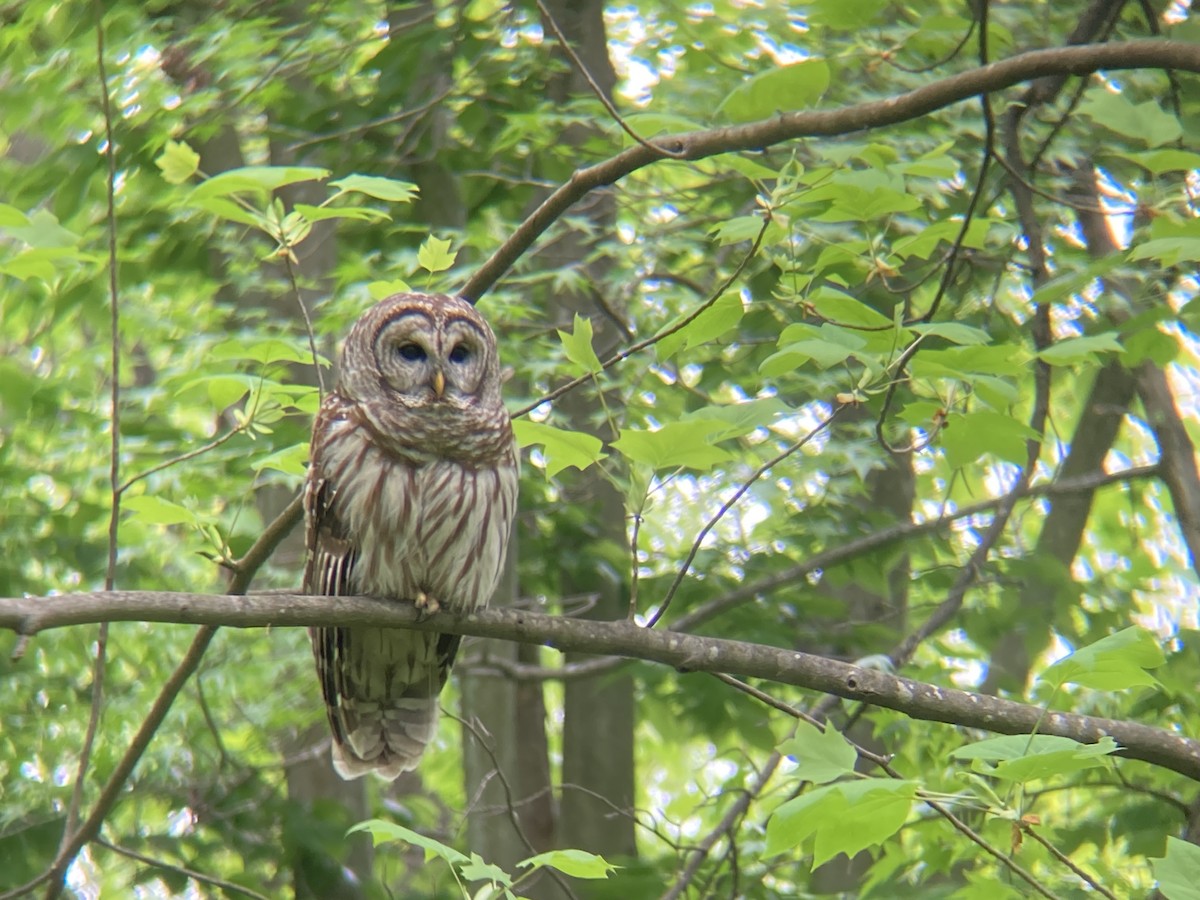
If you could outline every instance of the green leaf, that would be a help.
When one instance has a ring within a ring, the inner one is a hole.
[[[246,375],[231,373],[211,376],[203,376],[190,380],[181,386],[177,392],[177,397],[182,395],[195,386],[204,386],[213,406],[220,410],[225,409],[240,400],[258,385],[259,379]]]
[[[187,182],[198,170],[200,162],[200,156],[187,143],[168,140],[163,151],[155,161],[162,172],[164,179],[170,184],[181,184]]]
[[[1154,239],[1143,242],[1131,248],[1128,255],[1131,261],[1146,259],[1153,259],[1167,266],[1173,266],[1185,262],[1190,262],[1200,259],[1200,237],[1178,236]]]
[[[582,432],[565,430],[541,423],[524,420],[514,420],[512,426],[519,446],[542,445],[547,477],[552,477],[566,467],[573,467],[581,471],[605,457],[602,442],[593,436]]]
[[[286,341],[276,338],[267,338],[255,341],[249,341],[234,339],[223,341],[210,348],[207,356],[213,360],[244,359],[262,363],[281,362],[294,362],[311,364],[313,359],[307,342],[297,341]],[[323,357],[318,357],[321,366],[330,367],[330,361]]]
[[[690,349],[731,333],[735,330],[743,317],[744,309],[740,296],[736,293],[727,293],[698,315],[684,327],[657,342],[655,348],[658,359],[663,360],[670,358],[679,348]]]
[[[775,377],[796,370],[811,360],[820,368],[825,369],[842,362],[858,351],[867,347],[867,340],[862,334],[827,323],[817,328],[808,325],[790,326],[780,334],[781,349],[764,360],[758,369],[764,377]]]
[[[194,512],[174,502],[152,495],[142,495],[124,498],[122,505],[127,512],[132,513],[134,519],[150,524],[162,525],[197,524],[198,520]]]
[[[1111,352],[1121,353],[1124,349],[1116,332],[1107,332],[1097,335],[1077,337],[1059,341],[1039,352],[1037,356],[1050,365],[1062,366],[1097,362],[1097,354]]]
[[[336,181],[329,182],[331,186],[345,193],[355,192],[365,194],[374,198],[392,202],[410,203],[418,193],[418,186],[410,182],[383,177],[352,174]]]
[[[992,343],[991,336],[985,331],[981,329],[954,322],[934,322],[932,323],[920,323],[906,326],[908,330],[922,335],[939,337],[959,345],[980,345]]]
[[[941,440],[951,466],[960,467],[969,465],[985,454],[991,454],[1013,463],[1022,464],[1027,460],[1027,440],[1036,438],[1036,433],[1027,425],[1005,414],[989,410],[978,410],[962,415],[955,415],[950,418]]]
[[[1178,171],[1185,172],[1200,169],[1200,153],[1172,148],[1166,148],[1158,150],[1136,152],[1114,153],[1113,155],[1129,160],[1146,169],[1153,174],[1160,175],[1167,172]]]
[[[717,112],[728,120],[739,123],[768,118],[782,112],[801,109],[815,104],[828,88],[830,79],[829,65],[822,59],[810,59],[762,72],[753,76],[733,90],[718,107]]]
[[[767,823],[766,855],[771,856],[793,849],[810,835],[814,836],[813,867],[818,866],[839,853],[852,856],[868,847],[878,845],[897,832],[908,818],[918,787],[914,782],[888,779],[865,779],[852,782],[840,782],[815,789],[780,805]]]
[[[1149,632],[1135,626],[1131,626],[1079,649],[1047,668],[1040,676],[1040,680],[1059,687],[1067,682],[1102,691],[1122,690],[1130,687],[1158,685],[1158,681],[1147,670],[1159,667],[1165,663],[1165,654],[1157,639]]]
[[[1010,735],[980,741],[957,749],[950,754],[952,758],[976,762],[975,770],[1000,779],[1024,784],[1033,781],[1109,765],[1108,757],[1120,748],[1109,736],[1093,744],[1084,744],[1065,737],[1050,735]]]
[[[873,19],[887,4],[887,0],[817,0],[812,6],[812,11],[809,16],[809,22],[813,25],[818,25],[835,30],[858,30]]]
[[[591,321],[577,313],[574,318],[573,331],[569,333],[559,330],[558,333],[566,355],[584,373],[598,374],[603,371],[602,365],[592,346],[593,330]]]
[[[702,130],[705,126],[696,120],[673,114],[652,112],[640,112],[625,116],[625,120],[632,130],[645,140],[656,136]]]
[[[426,860],[433,856],[438,856],[453,864],[460,865],[470,863],[470,858],[445,844],[400,825],[380,819],[371,819],[359,823],[347,830],[347,835],[364,831],[371,835],[375,846],[389,842],[398,841],[422,848],[426,851]]]
[[[789,415],[795,410],[777,397],[767,397],[723,405],[708,405],[689,412],[683,417],[684,421],[693,419],[718,420],[726,424],[725,428],[710,435],[710,440],[717,441],[747,434],[761,427],[769,427],[781,415]]]
[[[27,219],[28,225],[6,225],[7,232],[34,248],[45,249],[63,249],[77,246],[81,240],[79,236],[61,225],[56,217],[46,209],[38,209]]]
[[[309,442],[302,442],[253,460],[253,468],[257,473],[269,469],[279,471],[287,475],[302,478],[306,471],[306,464],[309,454]]]
[[[807,298],[807,302],[813,306],[819,316],[837,325],[877,329],[888,329],[894,325],[892,319],[846,293],[827,287],[820,287]]]
[[[1158,889],[1167,900],[1200,900],[1200,847],[1187,841],[1168,835],[1166,841],[1166,853],[1164,857],[1151,859],[1152,871],[1158,883]]]
[[[620,868],[608,862],[601,856],[577,849],[565,849],[545,852],[516,863],[520,867],[529,867],[533,870],[546,867],[552,867],[572,877],[588,879],[608,878],[609,873]]]
[[[466,881],[480,881],[484,880],[510,887],[513,879],[500,867],[485,861],[477,853],[472,853],[468,862],[459,866],[459,872]]]
[[[1118,253],[1090,263],[1082,269],[1067,272],[1044,283],[1035,290],[1030,302],[1035,305],[1055,303],[1065,297],[1082,292],[1098,278],[1106,274],[1124,261]]]
[[[914,257],[927,260],[943,244],[952,245],[962,228],[961,221],[950,219],[939,221],[921,229],[918,233],[897,239],[892,244],[892,252],[903,258]],[[962,246],[974,249],[984,249],[990,229],[998,223],[984,218],[974,218],[968,227]]]
[[[28,226],[30,222],[29,218],[22,211],[15,207],[8,204],[0,203],[0,227],[17,227]]]
[[[819,784],[825,784],[852,773],[857,759],[857,754],[841,733],[828,725],[823,732],[808,722],[798,720],[794,737],[781,745],[778,751],[794,758],[798,764],[794,774],[801,780]]]
[[[745,215],[731,218],[721,223],[712,230],[719,245],[724,246],[738,242],[755,240],[762,230],[763,222],[762,217],[757,215]]]
[[[418,252],[418,264],[430,273],[447,270],[454,264],[457,252],[450,252],[451,241],[447,239],[440,239],[431,234],[422,244]]]
[[[711,419],[670,422],[656,431],[649,431],[628,429],[621,432],[619,439],[613,442],[612,446],[632,461],[646,464],[655,469],[683,467],[704,471],[731,458],[730,452],[710,445],[711,436],[723,432],[727,423]]]
[[[270,225],[265,216],[255,210],[247,209],[236,203],[221,197],[210,197],[197,200],[193,198],[188,201],[196,208],[213,214],[218,217],[254,228],[265,233],[270,233]]]
[[[1079,104],[1078,111],[1098,124],[1112,131],[1151,147],[1159,146],[1179,140],[1184,135],[1177,117],[1164,111],[1156,101],[1148,100],[1139,104],[1132,103],[1125,94],[1113,92],[1104,87],[1093,87],[1087,91],[1084,101]]]
[[[382,211],[366,207],[326,207],[297,203],[294,207],[295,212],[301,214],[310,222],[314,222],[333,219],[350,219],[375,222],[384,221],[390,221],[391,217]]]
[[[376,281],[370,282],[367,286],[368,293],[373,300],[379,301],[398,293],[405,293],[412,290],[406,281],[399,279],[385,281]]]
[[[196,187],[190,195],[190,202],[194,204],[216,197],[226,197],[241,193],[252,193],[265,194],[286,185],[308,181],[322,181],[331,174],[329,170],[315,167],[281,166],[252,166],[228,170],[210,178]]]

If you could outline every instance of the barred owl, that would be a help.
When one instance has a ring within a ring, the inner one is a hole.
[[[500,399],[501,380],[494,334],[470,303],[451,296],[404,293],[391,296],[367,311],[353,326],[342,349],[338,386],[324,399],[314,423],[305,495],[307,561],[304,579],[305,592],[333,595],[365,594],[412,601],[423,610],[469,611],[485,605],[496,587],[504,563],[517,496],[517,454],[509,417]],[[457,635],[360,626],[311,629],[310,635],[333,738],[333,763],[347,780],[374,770],[389,780],[415,767],[436,730],[438,698],[461,640]]]

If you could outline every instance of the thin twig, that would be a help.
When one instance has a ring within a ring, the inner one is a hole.
[[[259,538],[242,558],[226,563],[226,567],[231,571],[231,577],[227,589],[230,594],[241,594],[246,591],[258,570],[303,517],[303,496],[299,492],[270,524],[263,531]]]
[[[628,611],[627,617],[631,622],[636,618],[637,608],[640,563],[639,558],[639,535],[642,519],[640,512],[635,512],[632,516],[632,524],[630,541],[631,561],[631,572]]]
[[[325,384],[319,356],[316,345],[315,333],[307,307],[303,299],[292,263],[292,251],[290,247],[284,247],[282,255],[291,288],[305,324],[313,364],[316,374],[320,399],[324,400],[325,392]]]
[[[444,710],[444,714],[455,721],[470,732],[491,761],[493,770],[505,796],[507,813],[514,831],[531,856],[537,855],[538,851],[526,834],[516,811],[516,802],[510,785],[501,767],[493,749],[473,722]],[[552,867],[543,868],[563,891],[568,896],[575,900],[579,899],[563,875]]]
[[[695,877],[705,859],[722,836],[733,833],[737,823],[746,813],[750,805],[764,789],[783,759],[783,755],[773,750],[759,771],[753,787],[742,791],[716,826],[692,849],[680,875],[661,896],[660,900],[678,900]]]
[[[151,857],[134,850],[113,843],[101,837],[96,837],[93,842],[118,854],[150,866],[184,876],[190,879],[219,888],[229,893],[239,894],[260,900],[269,900],[266,896],[242,885],[196,871],[183,866]]]
[[[632,129],[617,110],[611,100],[600,86],[572,47],[543,0],[537,0],[537,7],[550,27],[562,48],[575,68],[584,77],[594,94],[598,98],[609,114],[625,133],[642,146],[662,156],[677,159],[687,158],[681,151],[671,150],[644,139]]]
[[[768,471],[794,454],[827,428],[843,409],[846,405],[839,405],[827,416],[805,435],[783,451],[761,465],[751,475],[705,524],[694,541],[687,556],[677,572],[661,604],[647,623],[646,628],[652,628],[664,615],[696,556],[704,540],[712,529],[732,508],[758,479]]]
[[[152,475],[178,464],[195,458],[219,447],[247,428],[249,424],[249,419],[243,423],[238,425],[224,434],[199,447],[155,465],[127,479],[117,490],[117,494],[122,494],[134,484]]]
[[[1055,896],[1010,856],[1004,853],[959,819],[943,804],[921,792],[920,799],[970,840],[1029,884],[1041,895],[1054,900]],[[822,731],[826,731],[827,724],[767,694],[740,680],[724,674],[716,674],[717,679],[794,718],[805,721]],[[876,765],[892,779],[904,780],[903,776],[891,766],[889,758],[873,752],[861,746],[842,733],[842,737],[858,756]]]
[[[160,691],[147,716],[105,785],[89,816],[74,833],[47,870],[27,883],[0,896],[0,900],[9,900],[26,895],[43,883],[51,881],[47,896],[57,896],[61,890],[63,878],[71,863],[82,848],[97,836],[105,819],[117,801],[139,760],[165,718],[175,698],[198,666],[219,626],[207,625],[200,628],[186,654]]]
[[[111,335],[110,438],[110,512],[105,583],[105,590],[115,590],[120,508],[120,334],[115,201],[116,167],[114,133],[104,54],[103,4],[98,1],[94,6],[98,73],[106,140],[106,226],[108,242],[108,281]],[[84,788],[102,712],[107,658],[108,623],[101,623],[98,628],[93,673],[90,711],[60,843],[59,854],[70,843],[82,806]],[[51,893],[56,895],[61,885],[51,885]]]
[[[760,248],[772,217],[768,212],[752,246],[731,275],[702,303],[680,321],[617,353],[602,363],[600,371],[606,371],[614,365],[676,333],[686,327],[718,301],[731,287]],[[550,402],[579,386],[592,381],[597,373],[588,373],[564,384],[537,400],[513,412],[511,417],[519,418],[545,403]]]
[[[1030,837],[1048,851],[1052,856],[1095,890],[1109,900],[1118,900],[1117,896],[1106,888],[1093,876],[1080,867],[1051,843],[1033,829],[1032,825],[1027,822],[1021,823],[1021,829],[1024,834]]]

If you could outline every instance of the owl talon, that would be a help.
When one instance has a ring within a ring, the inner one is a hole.
[[[418,591],[414,603],[420,613],[422,618],[435,614],[440,610],[440,604],[438,600],[424,591]]]

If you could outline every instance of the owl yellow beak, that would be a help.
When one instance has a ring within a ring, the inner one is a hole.
[[[442,371],[438,370],[434,372],[432,380],[432,387],[436,397],[440,398],[443,396],[445,388],[445,377]]]

